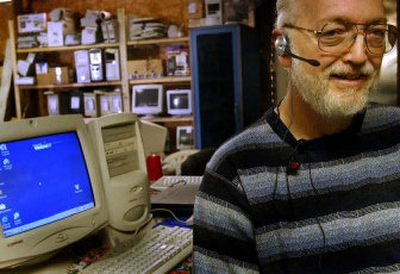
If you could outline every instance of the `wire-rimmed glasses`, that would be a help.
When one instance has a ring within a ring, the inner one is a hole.
[[[317,37],[320,50],[326,52],[336,54],[341,54],[350,48],[353,44],[358,34],[361,33],[364,35],[364,39],[366,46],[368,52],[373,55],[382,55],[391,51],[396,44],[397,40],[397,29],[395,26],[388,24],[364,24],[340,23],[334,22],[336,23],[329,23],[323,26],[321,30],[313,30],[289,24],[284,25],[284,27],[289,28],[311,32]]]

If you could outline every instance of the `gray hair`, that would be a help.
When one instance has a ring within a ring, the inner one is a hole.
[[[277,18],[276,17],[275,27],[280,28],[285,24],[290,22],[289,18],[293,18],[294,12],[295,7],[294,7],[297,0],[277,0],[276,4]]]

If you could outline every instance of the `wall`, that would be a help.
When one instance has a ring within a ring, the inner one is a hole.
[[[0,64],[2,64],[4,59],[5,43],[9,35],[8,32],[8,20],[13,19],[14,14],[13,11],[12,5],[9,3],[3,4],[5,3],[1,3],[0,6]]]

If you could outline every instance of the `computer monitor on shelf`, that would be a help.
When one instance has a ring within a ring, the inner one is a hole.
[[[108,232],[112,231],[114,236],[110,237],[110,242],[113,246],[118,244],[118,240],[114,242],[113,237],[125,237],[124,232],[134,232],[139,229],[151,219],[150,211],[149,192],[149,185],[146,170],[146,165],[143,147],[143,143],[140,131],[140,121],[136,115],[132,113],[119,113],[104,116],[90,120],[88,124],[89,131],[93,139],[98,158],[105,194],[107,207],[109,214],[109,225]]]
[[[193,126],[177,126],[176,131],[176,145],[178,150],[193,149],[194,147],[194,137],[193,139],[194,134],[193,130]]]
[[[105,226],[108,218],[97,159],[91,145],[87,129],[80,115],[67,115],[63,116],[52,116],[0,123],[0,268],[8,268],[37,262],[46,259],[62,248]]]
[[[159,114],[163,112],[163,85],[157,84],[146,84],[144,85],[134,85],[132,88],[132,112],[141,115],[147,115],[149,116]]]
[[[190,115],[192,112],[192,99],[191,90],[187,89],[183,89],[179,90],[169,90],[165,93],[167,93],[167,110],[168,114],[175,115]]]

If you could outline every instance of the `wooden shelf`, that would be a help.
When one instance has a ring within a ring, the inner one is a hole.
[[[31,48],[21,49],[17,49],[16,52],[18,53],[22,53],[43,52],[64,51],[71,51],[88,49],[97,48],[117,48],[119,47],[119,43],[104,43],[100,44],[82,45],[72,46],[52,47]]]
[[[170,38],[156,39],[152,39],[137,41],[128,41],[127,44],[129,46],[139,46],[144,45],[163,44],[173,44],[188,43],[189,41],[189,37],[182,37],[180,38]]]
[[[180,77],[176,76],[174,77],[173,76],[169,77],[153,78],[144,79],[130,80],[129,83],[132,84],[141,84],[160,83],[166,84],[171,83],[190,83],[191,81],[191,77],[189,76],[184,76]]]
[[[158,117],[146,118],[142,118],[142,119],[153,122],[157,123],[161,123],[178,122],[193,122],[193,116],[171,116],[169,117]]]
[[[54,85],[19,85],[20,90],[25,89],[34,89],[38,90],[43,89],[53,89],[74,88],[90,87],[107,86],[116,86],[121,85],[121,81],[109,81],[105,82],[101,82],[81,83],[74,83]]]

